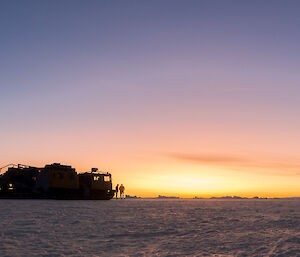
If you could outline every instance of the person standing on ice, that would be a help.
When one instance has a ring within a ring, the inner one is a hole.
[[[119,186],[120,193],[120,197],[121,199],[125,199],[124,194],[125,187],[124,187],[122,183],[120,187]]]
[[[118,198],[119,184],[117,184],[115,190],[116,198]]]

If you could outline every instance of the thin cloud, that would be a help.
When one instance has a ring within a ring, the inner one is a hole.
[[[300,176],[300,163],[281,162],[275,161],[267,161],[248,159],[244,157],[236,155],[208,154],[198,154],[176,153],[166,155],[169,157],[176,160],[187,162],[192,162],[197,163],[200,165],[205,165],[220,166],[234,168],[250,168],[265,169],[272,170],[278,172],[272,172],[272,174],[289,176]]]
[[[220,165],[233,163],[234,164],[238,164],[236,163],[242,164],[247,162],[247,160],[243,158],[236,156],[221,155],[211,154],[202,154],[198,155],[192,154],[170,154],[169,156],[175,159],[200,163],[203,164],[216,164]]]

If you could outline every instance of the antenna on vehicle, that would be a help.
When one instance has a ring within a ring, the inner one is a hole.
[[[0,167],[0,174],[2,170],[3,169],[10,167],[25,168],[29,167],[31,166],[20,164],[14,164],[10,163],[12,164],[8,164],[2,167]]]

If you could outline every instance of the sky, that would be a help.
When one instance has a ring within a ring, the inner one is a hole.
[[[300,196],[300,30],[299,1],[253,1],[179,0],[126,1],[30,0],[26,1],[2,0],[0,7],[0,167],[10,163],[21,163],[39,167],[54,162],[71,165],[80,173],[94,167],[112,173],[114,185],[124,183],[127,194],[148,197],[160,195],[188,197],[204,197],[228,195],[274,197]]]

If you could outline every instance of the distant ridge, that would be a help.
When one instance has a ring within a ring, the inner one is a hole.
[[[157,195],[159,196],[155,198],[160,199],[180,199],[180,197],[171,196],[167,196]]]

